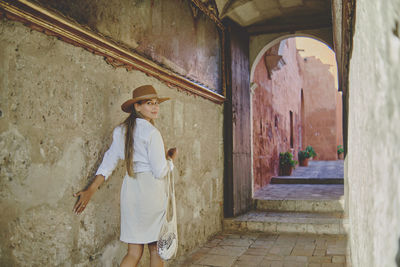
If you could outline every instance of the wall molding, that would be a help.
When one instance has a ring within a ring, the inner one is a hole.
[[[76,22],[62,15],[50,10],[44,8],[36,4],[26,0],[0,0],[0,15],[6,17],[11,20],[19,21],[31,28],[51,36],[55,36],[64,41],[83,48],[97,55],[104,56],[107,62],[116,67],[123,67],[129,70],[135,69],[143,72],[164,82],[169,86],[176,87],[189,93],[203,97],[221,105],[225,100],[225,86],[224,77],[222,80],[223,95],[219,94],[200,84],[159,65],[152,61],[134,52],[130,49],[88,28],[84,27]],[[217,24],[222,33],[222,40],[224,35],[224,30]],[[224,76],[224,70],[222,69],[221,75]]]

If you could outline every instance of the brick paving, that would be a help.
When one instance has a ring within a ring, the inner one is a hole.
[[[342,235],[322,235],[300,234],[280,234],[250,233],[242,235],[231,233],[225,233],[216,236],[203,246],[198,248],[186,257],[180,259],[169,266],[186,267],[219,266],[251,267],[249,266],[276,267],[339,267],[349,266],[346,262],[346,249],[347,243],[346,236]]]

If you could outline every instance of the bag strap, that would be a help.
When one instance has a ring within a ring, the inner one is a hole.
[[[169,222],[175,219],[176,221],[176,210],[175,195],[174,182],[174,178],[173,171],[169,170],[167,176],[167,184],[168,182],[167,189],[167,198],[166,217],[166,221]],[[172,203],[172,217],[170,221],[168,221],[170,206]]]

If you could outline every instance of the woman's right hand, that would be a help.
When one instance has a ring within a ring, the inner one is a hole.
[[[74,197],[78,197],[78,200],[73,209],[73,211],[77,214],[79,214],[83,212],[91,198],[94,193],[89,189],[87,189],[74,194]]]
[[[178,149],[176,148],[173,148],[169,149],[167,154],[169,158],[172,158],[170,159],[175,160],[175,157],[176,159],[178,153]]]

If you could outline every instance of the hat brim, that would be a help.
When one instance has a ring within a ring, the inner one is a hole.
[[[137,97],[139,98],[130,99],[126,101],[121,105],[121,109],[125,112],[127,113],[131,113],[133,108],[133,104],[143,100],[149,100],[149,98],[143,98]],[[158,97],[156,98],[159,103],[161,103],[170,99],[171,98],[165,97],[167,98],[158,98]]]

